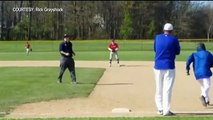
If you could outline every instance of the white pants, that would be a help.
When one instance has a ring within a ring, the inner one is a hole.
[[[211,84],[211,79],[209,78],[202,78],[204,79],[199,79],[198,82],[200,83],[201,87],[200,86],[201,90],[201,96],[204,96],[207,103],[208,101],[209,103],[209,92]]]
[[[26,48],[26,54],[28,55],[30,51],[30,48]]]
[[[118,58],[119,59],[117,51],[115,52],[110,52],[110,59],[111,61],[114,55],[117,61]]]
[[[158,70],[154,69],[155,77],[156,86],[155,101],[156,105],[158,110],[163,110],[163,115],[167,114],[170,110],[170,106],[172,93],[172,90],[175,78],[175,69],[162,70]]]

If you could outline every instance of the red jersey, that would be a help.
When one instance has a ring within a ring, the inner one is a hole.
[[[26,46],[26,48],[30,48],[30,45],[27,41]]]
[[[112,42],[109,44],[109,48],[113,49],[111,50],[114,51],[115,51],[116,48],[118,48],[118,44],[114,42]]]

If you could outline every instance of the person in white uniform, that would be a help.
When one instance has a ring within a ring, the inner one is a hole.
[[[172,115],[176,115],[174,113],[170,111],[171,98],[172,94],[172,90],[175,79],[175,61],[176,55],[179,55],[180,53],[180,47],[178,39],[176,36],[172,35],[173,29],[173,25],[170,23],[166,23],[163,29],[164,33],[160,34],[155,36],[154,45],[155,56],[154,69],[155,79],[156,85],[155,102],[158,110],[158,114],[166,116]]]

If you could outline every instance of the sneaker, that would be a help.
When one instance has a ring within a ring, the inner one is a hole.
[[[62,83],[62,80],[59,79],[57,82],[58,83]]]
[[[206,102],[207,105],[211,105],[210,104],[209,100],[208,102]]]
[[[74,85],[78,83],[75,81],[71,83],[74,84]]]
[[[172,112],[170,111],[167,113],[163,115],[165,116],[171,116],[176,115]]]
[[[204,96],[201,96],[200,98],[203,106],[206,107],[207,107],[207,103]]]
[[[157,113],[157,114],[162,115],[163,115],[163,111],[161,110],[160,109]]]

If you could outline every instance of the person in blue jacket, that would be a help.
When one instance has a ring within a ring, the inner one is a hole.
[[[173,33],[173,25],[170,23],[166,23],[163,29],[164,33],[156,35],[154,42],[155,59],[154,68],[155,80],[156,84],[155,101],[158,111],[157,113],[161,115],[167,116],[170,115],[175,115],[174,113],[170,111],[170,107],[172,91],[173,86],[175,79],[175,61],[176,55],[179,55],[180,53],[180,47],[178,39],[175,35],[171,34]]]
[[[211,84],[211,82],[210,78],[212,75],[211,69],[209,68],[213,67],[213,55],[208,51],[207,51],[204,43],[198,43],[197,46],[197,51],[193,53],[189,56],[187,61],[186,64],[187,75],[190,75],[189,70],[190,72],[190,64],[193,63],[193,69],[196,80],[200,83],[201,89],[201,98],[200,96],[203,105],[205,106],[209,105],[209,92]]]

